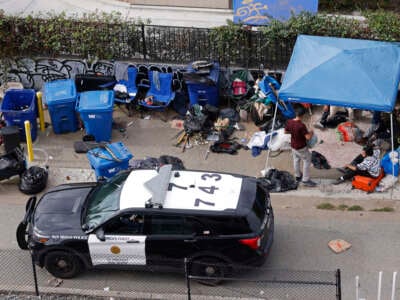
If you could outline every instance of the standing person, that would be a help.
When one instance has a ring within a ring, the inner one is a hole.
[[[311,187],[315,187],[317,184],[313,181],[310,178],[309,172],[311,164],[311,154],[307,145],[307,141],[311,139],[313,135],[313,131],[311,130],[309,131],[306,126],[302,121],[302,119],[305,114],[305,110],[301,105],[295,109],[296,117],[293,119],[287,121],[285,129],[285,133],[291,134],[291,144],[294,166],[296,181],[301,182],[306,186]],[[303,174],[300,169],[300,164],[301,160],[303,163]]]
[[[359,175],[368,177],[377,178],[380,174],[381,169],[379,155],[380,157],[380,150],[368,145],[364,147],[359,155],[355,158],[353,160],[350,164],[348,164],[343,168],[339,168],[339,171],[345,173],[334,182],[335,185],[342,183],[352,178],[356,175]]]

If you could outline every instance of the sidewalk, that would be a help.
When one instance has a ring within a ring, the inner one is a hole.
[[[189,148],[183,149],[174,145],[178,130],[171,127],[170,123],[161,120],[161,113],[152,112],[146,115],[151,119],[141,119],[138,112],[130,118],[118,108],[114,112],[114,122],[121,125],[112,131],[112,142],[122,141],[134,155],[133,159],[143,159],[147,157],[153,157],[157,158],[163,155],[168,155],[178,157],[182,160],[186,169],[193,169],[228,172],[260,177],[261,171],[265,169],[267,151],[263,151],[259,156],[253,157],[251,151],[242,149],[235,155],[211,153],[206,158],[206,154],[209,144],[199,145],[191,144]],[[38,137],[34,144],[34,150],[35,160],[29,165],[48,165],[50,170],[49,187],[64,183],[95,180],[94,173],[85,154],[74,153],[73,142],[82,140],[84,131],[59,135],[55,135],[50,125],[44,132],[38,131]],[[337,199],[342,198],[360,200],[400,200],[400,190],[398,185],[392,190],[382,193],[367,194],[358,190],[352,190],[350,182],[339,185],[332,185],[333,181],[341,174],[334,168],[328,170],[311,168],[311,177],[320,184],[314,188],[308,188],[300,185],[298,189],[281,194],[290,197],[315,197],[331,199]],[[291,151],[285,151],[276,157],[269,157],[268,168],[272,168],[293,173]],[[239,141],[244,138],[248,140],[258,129],[252,122],[243,122],[244,130],[235,132],[233,136],[237,137]],[[168,117],[169,121],[175,116],[174,112],[169,111]],[[166,115],[162,115],[163,120]]]
[[[5,0],[0,2],[0,9],[4,10],[6,14],[20,15],[39,14],[44,15],[49,12],[59,14],[64,11],[67,16],[71,16],[99,12],[111,13],[112,11],[121,13],[121,18],[128,20],[132,19],[145,21],[149,19],[152,25],[195,27],[207,28],[226,25],[226,19],[233,20],[233,11],[225,9],[211,9],[159,6],[137,5],[132,5],[126,2],[111,0],[84,0],[86,1],[72,0],[57,1],[47,0]]]

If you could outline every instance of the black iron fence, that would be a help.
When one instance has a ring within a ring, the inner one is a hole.
[[[284,299],[333,300],[341,299],[341,289],[340,270],[334,271],[309,271],[275,270],[260,267],[258,268],[240,265],[228,266],[209,261],[205,262],[199,261],[175,261],[171,260],[165,261],[165,267],[154,267],[147,271],[115,270],[95,270],[87,271],[75,279],[59,279],[52,276],[45,270],[37,267],[33,268],[31,258],[28,251],[14,250],[0,250],[0,296],[6,299],[26,299],[30,296],[39,296],[43,299],[100,299],[104,297],[119,299],[251,299]],[[180,266],[174,272],[167,265]]]
[[[0,34],[7,38],[0,40],[0,54],[4,57],[24,56],[29,57],[68,57],[97,58],[109,60],[132,60],[156,63],[184,64],[198,60],[218,61],[224,67],[236,67],[259,68],[260,64],[269,69],[286,69],[295,42],[293,38],[281,39],[274,39],[269,37],[260,30],[256,31],[243,28],[225,37],[216,29],[149,25],[130,23],[83,22],[76,20],[67,20],[59,21],[40,19],[16,19],[10,18],[0,23]]]

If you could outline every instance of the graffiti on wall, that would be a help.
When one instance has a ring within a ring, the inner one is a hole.
[[[24,87],[37,90],[40,90],[44,82],[60,79],[74,78],[76,74],[83,74],[92,73],[106,75],[114,75],[116,66],[116,64],[108,61],[97,61],[91,64],[89,64],[86,60],[70,59],[54,59],[42,58],[38,59],[24,58],[19,58],[21,59],[1,61],[0,64],[0,83],[7,81],[12,81],[21,82]]]
[[[109,76],[115,76],[116,80],[127,79],[127,68],[131,65],[136,65],[139,70],[153,70],[161,72],[172,72],[175,78],[181,81],[183,76],[180,71],[185,66],[179,66],[151,65],[137,64],[133,62],[118,61],[114,62],[108,61],[95,61],[91,63],[85,60],[73,59],[66,59],[42,58],[38,59],[24,58],[13,60],[0,60],[0,85],[6,82],[21,82],[24,88],[31,89],[40,90],[45,82],[61,79],[75,78],[76,74],[97,74]]]
[[[307,11],[315,13],[318,9],[318,0],[234,0],[234,23],[242,23],[250,25],[267,25],[273,18],[281,21],[288,20],[293,13],[295,15],[303,11]]]

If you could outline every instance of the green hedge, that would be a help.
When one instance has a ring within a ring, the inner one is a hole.
[[[398,0],[340,0],[319,0],[319,11],[325,11],[329,12],[334,11],[344,11],[367,10],[373,10],[380,9],[391,10],[396,9],[394,10],[399,10],[399,4]]]
[[[125,22],[119,13],[103,14],[89,14],[78,20],[73,17],[68,17],[64,14],[56,15],[32,16],[21,18],[5,15],[0,10],[0,57],[41,56],[55,57],[59,56],[72,55],[84,58],[113,59],[120,59],[135,57],[143,51],[143,42],[146,31],[142,20]],[[256,33],[239,24],[234,24],[230,22],[226,25],[201,32],[201,36],[197,36],[196,46],[204,40],[212,43],[213,59],[224,57],[230,58],[251,56],[262,61],[265,49],[271,49],[272,45],[281,45],[280,49],[287,48],[286,53],[289,53],[297,35],[302,34],[396,41],[400,41],[400,20],[399,15],[389,11],[364,11],[365,21],[332,15],[303,13],[290,19],[286,22],[272,21],[269,26],[259,27]],[[165,52],[165,46],[169,49],[181,45],[184,50],[185,41],[168,41],[168,35],[147,34],[152,43],[152,50],[160,46],[160,52]],[[194,59],[203,58],[209,59],[209,57],[190,57]]]

